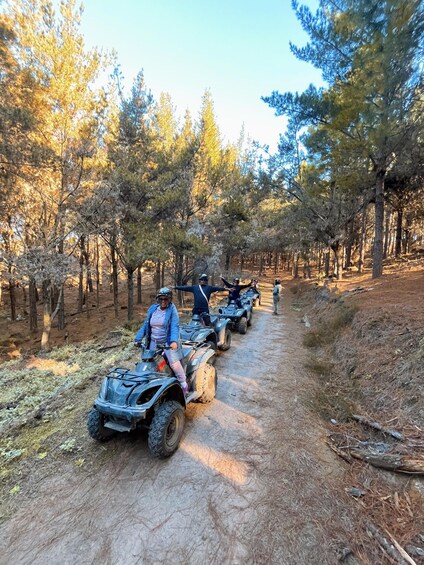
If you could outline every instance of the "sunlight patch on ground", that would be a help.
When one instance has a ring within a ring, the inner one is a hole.
[[[247,480],[248,468],[245,464],[237,461],[230,455],[217,451],[201,444],[190,441],[186,439],[179,449],[184,451],[195,460],[209,468],[213,471],[223,476],[232,482],[238,485],[246,484]]]
[[[222,424],[224,430],[225,429],[230,428],[229,422],[234,421],[244,427],[248,425],[250,431],[258,435],[262,434],[263,431],[261,426],[259,426],[257,418],[245,412],[241,411],[227,403],[216,398],[214,399],[214,405],[219,405],[218,410],[214,411],[214,418],[218,424]]]
[[[38,369],[42,371],[50,371],[56,376],[62,376],[76,371],[80,368],[78,364],[71,365],[71,366],[66,363],[61,361],[57,361],[53,359],[44,359],[32,357],[28,363],[26,368],[34,368]]]

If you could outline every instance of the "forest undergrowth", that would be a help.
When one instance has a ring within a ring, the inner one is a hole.
[[[344,496],[361,510],[361,518],[352,537],[355,541],[355,555],[365,557],[371,536],[375,538],[388,562],[408,562],[408,556],[419,563],[424,555],[423,519],[424,495],[424,410],[423,397],[424,335],[424,273],[422,260],[413,262],[404,269],[388,270],[388,274],[377,282],[365,277],[352,276],[341,282],[320,286],[305,282],[291,287],[294,297],[294,307],[303,315],[302,319],[308,329],[304,337],[304,344],[310,351],[305,367],[317,377],[319,387],[309,399],[311,409],[320,415],[327,427],[327,444],[344,462]],[[409,555],[401,557],[403,547]]]

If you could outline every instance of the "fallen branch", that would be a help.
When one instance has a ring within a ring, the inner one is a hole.
[[[387,534],[390,538],[393,544],[404,559],[411,565],[417,565],[416,563],[411,557],[400,545],[390,533],[386,530],[385,530]]]
[[[402,473],[418,475],[424,475],[424,460],[421,458],[410,458],[397,454],[379,454],[371,453],[368,451],[357,447],[355,448],[350,448],[349,452],[352,457],[362,460],[376,467]]]
[[[405,562],[403,557],[400,556],[398,552],[396,547],[389,542],[380,531],[372,522],[368,522],[367,527],[368,531],[372,534],[377,541],[381,548],[394,560],[396,564],[400,565],[404,565]]]
[[[404,441],[404,436],[400,432],[386,428],[377,422],[371,421],[361,415],[357,415],[353,414],[351,418],[364,425],[375,429],[400,441]]]
[[[350,464],[352,463],[352,458],[350,457],[348,453],[345,453],[337,447],[328,442],[325,442],[335,453],[345,461]]]

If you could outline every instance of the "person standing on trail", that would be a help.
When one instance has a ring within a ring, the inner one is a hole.
[[[209,300],[212,293],[226,290],[225,287],[219,286],[213,286],[208,284],[208,275],[204,273],[199,276],[199,284],[191,286],[175,286],[174,289],[193,293],[194,297],[194,305],[192,310],[192,314],[197,314],[202,317],[206,325],[211,325],[209,311]]]
[[[278,316],[279,312],[279,307],[280,297],[282,292],[282,288],[280,279],[275,279],[274,284],[272,291],[273,301],[273,314]]]
[[[229,290],[228,303],[234,301],[239,308],[242,307],[240,297],[241,290],[246,288],[251,287],[252,283],[250,282],[245,285],[240,285],[240,278],[234,278],[231,284],[221,276],[221,279]]]
[[[139,347],[143,338],[145,338],[147,349],[156,349],[158,343],[165,343],[168,348],[165,353],[171,368],[186,394],[188,393],[188,386],[184,369],[181,363],[182,351],[180,339],[179,322],[179,318],[177,310],[175,306],[172,302],[172,292],[168,287],[163,287],[158,292],[156,297],[157,303],[152,305],[148,311],[145,321],[136,334],[134,340],[134,344]]]

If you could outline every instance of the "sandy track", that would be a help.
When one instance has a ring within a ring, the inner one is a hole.
[[[93,449],[111,450],[111,457],[98,473],[66,465],[59,476],[51,476],[40,483],[37,498],[28,503],[1,528],[0,562],[6,564],[155,564],[233,564],[258,563],[298,564],[335,563],[334,522],[349,522],[334,502],[333,483],[339,464],[323,444],[322,430],[305,407],[304,394],[313,384],[303,370],[303,351],[300,345],[302,327],[289,307],[290,296],[284,298],[282,316],[272,316],[269,297],[265,296],[261,306],[255,309],[252,326],[244,337],[234,333],[232,348],[217,359],[218,391],[216,400],[210,405],[192,405],[188,408],[186,428],[179,450],[168,460],[155,460],[148,454],[146,436],[140,433],[123,436],[104,446],[93,443]]]

